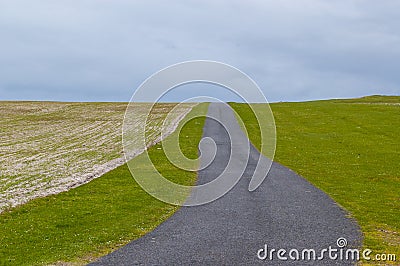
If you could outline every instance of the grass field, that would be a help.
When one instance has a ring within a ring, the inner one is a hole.
[[[270,105],[274,113],[277,129],[277,146],[275,160],[292,169],[326,192],[355,218],[361,227],[364,235],[364,247],[372,249],[375,253],[385,253],[396,254],[400,260],[400,152],[400,97],[371,96],[358,99],[336,100],[290,103],[274,103]],[[244,120],[251,140],[256,147],[260,148],[259,132],[255,118],[247,105],[231,103],[232,106]],[[254,108],[265,108],[261,105],[253,104]]]
[[[71,103],[49,102],[7,102],[1,101],[0,106],[0,123],[0,211],[26,202],[34,198],[65,191],[89,181],[123,164],[124,160],[122,152],[121,130],[127,103]],[[159,104],[154,107],[149,121],[148,144],[154,142],[160,135],[162,121],[175,104]],[[132,129],[138,129],[143,122],[145,114],[141,115],[141,110],[145,110],[149,104],[139,103],[134,105],[139,115],[134,118]],[[193,104],[181,105],[178,111],[184,114],[189,111]],[[142,145],[131,144],[138,150],[143,149]],[[170,123],[168,127],[174,127],[174,123]]]
[[[400,170],[399,162],[400,148],[400,97],[375,96],[358,99],[335,100],[294,103],[271,103],[277,126],[277,147],[275,160],[294,170],[330,195],[333,199],[350,212],[360,225],[364,234],[364,246],[371,249],[376,253],[393,253],[400,257]],[[150,231],[176,211],[177,207],[156,200],[143,191],[133,179],[125,164],[88,183],[60,194],[39,198],[0,214],[0,265],[35,265],[70,262],[80,265],[92,260]],[[165,159],[161,145],[157,144],[149,149],[150,157],[166,177],[179,184],[194,184],[196,173],[179,170]],[[115,110],[107,103],[99,106],[93,104],[92,108],[97,110],[96,117],[105,115],[104,122],[95,124],[105,126],[105,133],[110,138],[109,149],[117,145],[115,156],[119,156],[120,146],[113,132],[121,125],[110,122],[121,118],[126,104],[115,104]],[[179,135],[184,154],[191,158],[197,158],[197,142],[201,139],[204,117],[188,122]],[[23,129],[25,116],[32,114],[42,127],[47,126],[45,111],[37,109],[38,114],[32,111],[26,111],[21,103],[21,113],[14,119],[2,117],[1,157],[9,151],[4,144],[8,136],[13,139],[12,129],[3,127],[9,121],[18,128]],[[246,123],[251,141],[260,149],[259,128],[247,105],[231,103]],[[82,120],[79,104],[70,104],[70,109],[50,114],[47,120],[57,122],[62,128],[62,114],[67,110]],[[49,132],[28,138],[31,147],[20,148],[31,153],[38,141],[52,134]],[[200,104],[191,111],[205,114],[208,105]],[[23,138],[21,130],[16,130],[16,138]],[[264,109],[263,105],[255,104],[254,108]],[[42,152],[60,149],[61,145]],[[86,122],[99,120],[92,116]],[[77,145],[88,143],[77,139]],[[38,129],[31,125],[32,134]],[[137,157],[131,162],[140,161],[141,157]],[[101,140],[94,138],[93,144]],[[15,142],[16,147],[24,147]],[[102,151],[109,156],[109,151]],[[1,105],[2,110],[8,109]],[[106,110],[110,111],[108,118]],[[65,141],[70,141],[66,135]],[[54,103],[57,110],[58,104]]]
[[[153,229],[176,211],[177,207],[156,200],[141,189],[133,179],[126,165],[122,165],[91,182],[66,192],[32,200],[25,204],[0,214],[0,265],[45,265],[56,263],[62,265],[66,262],[71,262],[79,265],[83,264],[109,252],[113,249],[141,236]],[[150,158],[160,164],[159,171],[178,183],[189,185],[195,182],[197,173],[180,170],[167,162],[160,144],[156,144],[149,149]],[[196,118],[185,125],[179,135],[183,152],[193,158],[197,156],[197,146],[202,134],[202,126],[205,118]],[[203,114],[207,111],[207,104],[201,104],[194,107],[192,111]],[[142,154],[131,161],[140,160]]]

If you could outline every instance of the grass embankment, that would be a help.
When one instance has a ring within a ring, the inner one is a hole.
[[[333,199],[350,212],[353,217],[358,221],[364,235],[364,247],[372,249],[374,253],[389,253],[398,255],[396,260],[400,259],[400,133],[400,97],[371,96],[358,99],[320,101],[294,103],[274,103],[270,105],[275,117],[277,129],[277,146],[275,160],[292,169],[330,195]],[[255,118],[247,104],[237,104],[233,103],[232,106],[244,120],[251,140],[256,147],[260,148],[259,130]],[[255,104],[256,109],[264,106]]]
[[[58,262],[71,262],[82,264],[107,253],[115,248],[141,236],[150,231],[174,213],[179,208],[162,202],[153,198],[140,188],[131,176],[127,166],[124,165],[87,184],[63,193],[33,200],[8,212],[0,214],[0,264],[15,265],[33,265],[48,264]],[[179,136],[183,152],[193,157],[197,156],[197,147],[202,135],[204,117],[192,120],[184,126]],[[164,166],[159,170],[162,174],[173,171],[174,175],[170,177],[182,184],[194,184],[197,174],[193,172],[182,171],[168,164],[159,143],[149,149],[150,157]],[[193,108],[192,112],[207,113],[207,104],[201,104]]]

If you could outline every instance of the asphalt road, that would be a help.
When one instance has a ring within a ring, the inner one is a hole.
[[[247,167],[239,181],[233,189],[218,200],[196,207],[183,207],[153,231],[93,263],[93,265],[266,265],[352,265],[355,261],[345,260],[346,249],[357,247],[361,244],[361,233],[356,223],[330,198],[303,178],[284,166],[274,162],[267,177],[258,189],[252,192],[248,191],[249,182],[260,155],[254,147],[250,146],[250,153],[242,152],[248,155]],[[206,119],[203,136],[215,139],[218,148],[214,161],[206,168],[199,172],[199,184],[206,183],[216,178],[228,164],[232,147],[227,130],[240,130],[232,111],[220,104],[210,104],[209,114],[217,118],[221,118],[227,129],[212,119]],[[270,255],[271,249],[286,249],[286,254],[280,254],[288,260],[280,260],[275,252],[263,260],[259,259],[257,253],[263,258],[266,244]],[[342,249],[343,259],[340,259],[340,250],[337,245],[337,238],[346,238],[347,246]],[[307,251],[302,255],[304,249],[314,249],[316,253],[316,260],[308,260]],[[318,260],[323,249],[329,249],[329,245],[338,251],[331,250],[331,257],[338,255],[337,259],[329,259],[329,251],[323,252],[323,260]],[[296,252],[291,249],[298,249],[300,261],[293,260],[289,255],[296,256]],[[243,150],[249,149],[248,143],[242,142]]]

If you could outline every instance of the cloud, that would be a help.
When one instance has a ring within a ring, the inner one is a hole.
[[[244,71],[257,82],[270,101],[289,100],[304,100],[337,97],[353,97],[371,94],[400,94],[400,77],[397,72],[400,66],[400,20],[396,12],[400,7],[400,2],[393,0],[380,2],[355,0],[243,1],[110,1],[101,0],[61,1],[43,0],[39,1],[17,0],[13,1],[0,1],[0,35],[2,39],[0,53],[0,99],[15,99],[95,101],[128,101],[136,87],[150,75],[162,68],[181,61],[200,59],[216,60],[230,64]],[[230,100],[222,91],[220,96]]]

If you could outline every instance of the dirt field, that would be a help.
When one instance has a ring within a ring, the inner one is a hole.
[[[123,119],[127,103],[70,103],[48,102],[0,102],[0,131],[0,213],[6,209],[26,202],[31,199],[61,192],[88,182],[125,162],[121,139]],[[163,120],[168,112],[173,108],[175,104],[158,104],[152,113],[150,122],[148,122],[149,130],[148,145],[160,140],[160,132]],[[177,124],[184,115],[192,109],[193,103],[181,106],[168,121],[168,125],[163,132],[168,134],[173,131]],[[141,126],[138,123],[143,123],[143,117],[138,117],[138,122],[133,124],[133,128]],[[137,153],[142,152],[144,147],[137,147]],[[145,104],[138,104],[138,108],[144,107]]]

